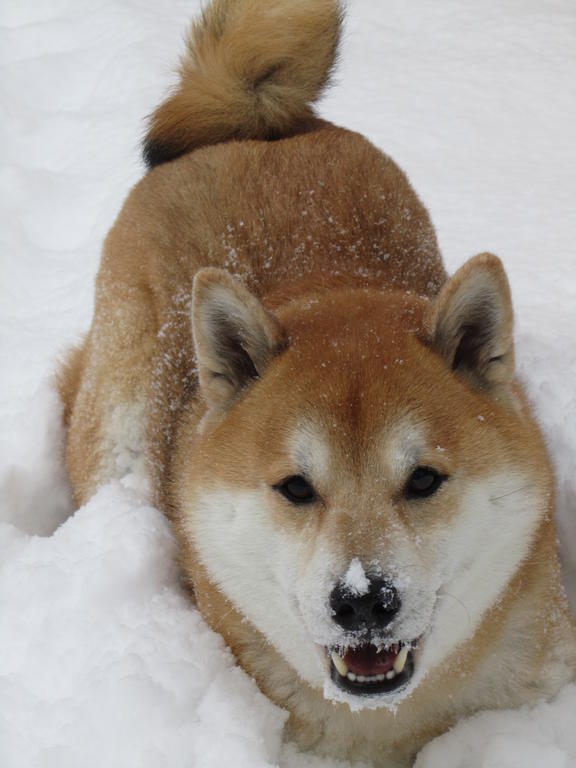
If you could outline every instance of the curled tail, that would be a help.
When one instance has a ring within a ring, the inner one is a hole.
[[[187,43],[187,49],[180,66],[180,81],[175,91],[152,114],[144,144],[144,159],[149,167],[171,160],[197,147],[233,139],[272,139],[288,135],[304,128],[314,115],[311,105],[320,95],[327,84],[336,58],[342,15],[339,0],[212,0],[192,26]]]

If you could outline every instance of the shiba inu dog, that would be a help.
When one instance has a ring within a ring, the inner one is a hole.
[[[328,81],[337,50],[342,11],[335,0],[213,0],[192,29],[178,87],[151,117],[144,153],[151,170],[131,193],[104,246],[92,326],[82,346],[71,353],[58,378],[68,429],[66,461],[78,504],[84,502],[102,483],[133,470],[149,476],[155,501],[170,518],[180,547],[182,568],[201,613],[269,697],[290,712],[286,734],[307,750],[388,767],[410,765],[421,746],[464,716],[483,708],[517,707],[554,694],[576,671],[576,635],[560,583],[555,545],[553,480],[545,446],[514,372],[513,317],[509,286],[500,260],[489,253],[471,258],[451,279],[446,275],[428,214],[399,167],[362,137],[319,119],[311,107]]]

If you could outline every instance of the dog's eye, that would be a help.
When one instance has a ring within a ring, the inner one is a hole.
[[[403,492],[406,498],[423,498],[428,497],[435,493],[447,477],[428,467],[417,467],[413,472],[408,481]]]
[[[312,486],[306,479],[301,476],[291,476],[273,487],[289,501],[294,504],[301,505],[310,503],[316,500],[316,494]]]

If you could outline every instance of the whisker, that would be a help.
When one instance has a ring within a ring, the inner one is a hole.
[[[447,591],[442,591],[440,596],[446,596],[450,597],[460,604],[465,611],[467,615],[469,623],[471,624],[472,622],[471,616],[469,611],[466,605],[458,598],[450,593],[446,592]]]
[[[218,618],[214,625],[214,630],[219,632],[219,628],[227,617],[235,610],[234,606],[230,607],[225,613],[218,617]]]
[[[533,485],[530,483],[521,487],[498,496],[494,497],[490,497],[490,501],[493,502],[501,499],[515,494],[523,491],[529,489]]]

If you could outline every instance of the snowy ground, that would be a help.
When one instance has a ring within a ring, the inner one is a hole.
[[[93,281],[101,242],[128,189],[142,173],[138,150],[143,117],[155,105],[169,82],[185,23],[199,4],[194,0],[5,0],[0,5],[0,154],[0,228],[2,271],[0,290],[0,553],[0,765],[4,768],[159,768],[266,768],[334,768],[334,764],[300,755],[279,740],[285,715],[266,701],[179,593],[170,534],[162,517],[129,482],[107,487],[72,517],[59,457],[62,438],[56,399],[47,381],[57,355],[90,324]],[[558,472],[560,537],[572,602],[576,602],[576,190],[576,6],[572,0],[436,0],[351,0],[338,84],[322,105],[322,115],[364,132],[403,166],[432,213],[449,269],[479,250],[493,250],[503,258],[510,274],[516,306],[519,368],[540,416]],[[531,712],[482,713],[431,744],[419,757],[418,768],[576,768],[576,686],[568,686],[556,700]]]

